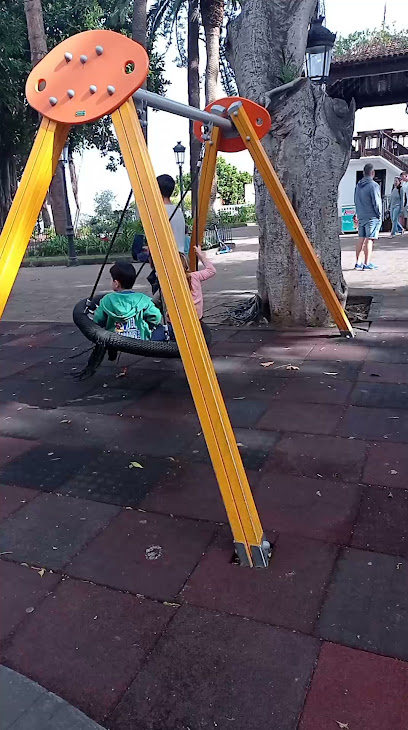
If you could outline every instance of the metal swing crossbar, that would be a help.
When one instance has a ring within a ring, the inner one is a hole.
[[[3,312],[70,129],[72,125],[93,121],[107,114],[111,115],[162,291],[231,527],[236,550],[241,564],[253,567],[267,567],[271,548],[265,537],[213,366],[193,302],[132,98],[133,93],[143,94],[148,104],[195,120],[195,132],[200,139],[206,138],[198,198],[200,218],[193,230],[191,249],[203,236],[218,151],[249,150],[341,333],[352,335],[351,326],[259,140],[270,130],[271,120],[267,111],[251,101],[235,97],[219,100],[204,112],[156,97],[140,91],[148,72],[148,56],[141,46],[125,36],[110,31],[96,30],[84,32],[65,40],[44,57],[27,78],[26,99],[43,117],[18,189],[0,238],[0,317]]]

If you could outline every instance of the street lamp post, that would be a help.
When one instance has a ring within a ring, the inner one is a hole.
[[[179,173],[180,197],[182,201],[184,190],[183,192],[183,172],[182,172],[185,159],[185,153],[186,149],[179,140],[173,149],[175,156],[176,164],[178,165]],[[184,203],[182,202],[181,207],[184,215]]]
[[[66,170],[68,166],[68,152],[69,146],[67,142],[63,149],[62,158],[63,169],[62,172],[64,197],[65,201],[66,223],[66,235],[68,242],[68,266],[74,266],[78,265],[77,255],[76,253],[74,237],[74,229],[73,229],[71,213],[68,196],[68,192],[66,176]]]
[[[308,36],[306,52],[306,63],[307,75],[313,82],[325,87],[329,77],[333,46],[336,38],[336,34],[327,29],[323,24],[324,17],[320,16],[312,21]]]

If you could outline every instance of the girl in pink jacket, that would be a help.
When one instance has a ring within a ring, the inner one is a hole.
[[[191,272],[189,266],[188,259],[184,254],[180,254],[180,256],[186,275],[199,319],[201,320],[203,316],[203,302],[202,283],[216,275],[216,270],[213,264],[207,258],[205,254],[200,247],[195,246],[195,251],[198,259],[204,268]]]

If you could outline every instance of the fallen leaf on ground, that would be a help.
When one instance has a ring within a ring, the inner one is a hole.
[[[393,475],[399,474],[397,473],[399,472],[393,469],[391,471],[390,469],[390,474]]]
[[[349,730],[349,724],[347,723],[343,723],[339,721],[336,721],[336,722],[341,730]]]
[[[300,368],[297,366],[295,366],[290,364],[286,366],[286,370],[290,370],[299,371]]]
[[[67,419],[64,419],[59,422],[62,424],[71,424],[71,420]]]
[[[262,367],[269,367],[274,364],[274,361],[270,361],[268,362],[264,362],[260,363]]]
[[[44,568],[42,568],[38,571],[38,575],[41,577],[43,577],[45,573],[46,572]]]
[[[164,600],[163,605],[171,607],[179,607],[180,605],[181,604],[169,602]]]
[[[143,469],[144,467],[139,463],[135,461],[134,461],[130,463],[128,468],[138,468]]]
[[[242,400],[246,398],[243,396],[241,397],[234,397],[233,400]]]
[[[121,372],[116,375],[116,379],[117,378],[125,377],[127,374],[127,367],[125,367]]]
[[[323,374],[330,376],[335,376],[339,373],[335,372],[323,372]]]

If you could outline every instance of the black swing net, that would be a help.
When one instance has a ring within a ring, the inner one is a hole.
[[[103,295],[96,295],[96,291],[123,221],[132,197],[131,190],[110,242],[109,246],[89,298],[79,301],[75,306],[73,312],[73,321],[87,339],[94,343],[94,347],[86,365],[81,371],[74,375],[75,379],[82,380],[92,376],[100,366],[107,352],[109,360],[115,361],[119,353],[123,352],[139,356],[163,358],[180,358],[180,353],[176,342],[172,340],[157,341],[136,339],[124,336],[107,330],[94,322],[92,316]],[[170,221],[182,203],[185,197],[193,185],[198,181],[199,168],[190,185],[186,189],[171,216]],[[165,308],[161,294],[160,283],[157,281],[163,315],[165,332],[168,332]],[[208,326],[202,323],[203,333],[208,346],[211,340],[211,331]],[[198,208],[196,203],[196,213],[195,218],[196,230],[198,233]],[[136,274],[136,281],[145,265],[145,261],[139,268]]]

